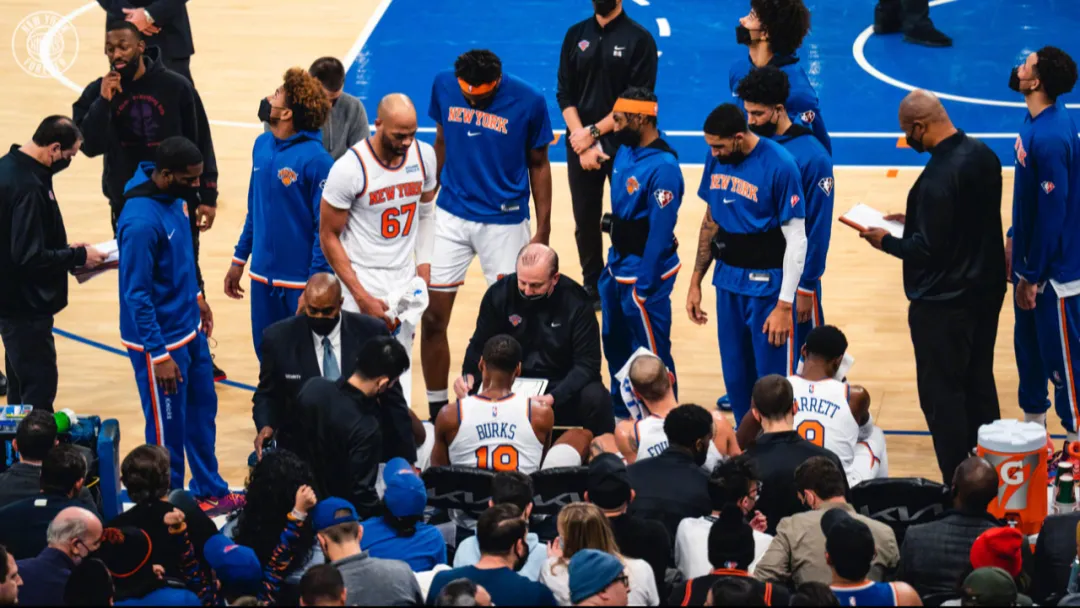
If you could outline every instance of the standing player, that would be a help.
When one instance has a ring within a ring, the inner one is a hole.
[[[793,366],[796,354],[792,340],[792,304],[804,268],[807,243],[804,221],[805,207],[798,168],[793,157],[779,144],[751,133],[740,109],[732,104],[723,104],[712,111],[704,124],[705,139],[711,149],[698,193],[708,204],[700,232],[697,255],[686,305],[691,321],[703,326],[709,317],[701,308],[701,282],[715,256],[713,283],[717,291],[717,328],[723,375],[736,421],[741,421],[750,408],[751,391],[757,379],[769,374],[786,374]]]
[[[431,458],[432,466],[459,465],[499,471],[518,470],[528,475],[539,470],[554,421],[554,413],[551,408],[512,392],[512,386],[521,369],[522,352],[520,344],[512,337],[504,334],[492,337],[485,343],[480,365],[482,376],[481,390],[475,395],[460,397],[456,403],[444,406],[435,420],[435,442]]]
[[[616,101],[613,113],[617,138],[621,144],[614,159],[612,181],[612,213],[605,217],[605,230],[611,235],[607,264],[598,282],[602,306],[602,335],[604,351],[610,372],[614,413],[617,418],[628,418],[630,414],[623,400],[615,375],[638,348],[644,347],[658,356],[674,375],[675,369],[671,353],[671,295],[680,265],[674,231],[684,192],[684,184],[676,153],[660,135],[657,125],[657,98],[646,88],[630,88]]]
[[[119,273],[121,338],[131,359],[146,421],[146,443],[166,446],[170,454],[170,484],[173,489],[183,489],[185,450],[192,467],[191,493],[203,499],[203,509],[230,511],[243,504],[240,496],[229,494],[226,483],[219,474],[215,450],[217,401],[207,339],[213,328],[213,316],[196,283],[193,247],[185,196],[198,187],[204,159],[195,144],[180,136],[165,139],[156,150],[156,163],[142,162],[125,189],[127,200],[117,225],[120,264]]]
[[[806,261],[796,298],[796,322],[794,330],[794,349],[799,353],[810,331],[824,323],[821,299],[821,277],[824,273],[831,236],[834,181],[832,159],[810,129],[800,124],[794,124],[786,111],[785,102],[789,96],[789,80],[787,74],[772,65],[751,71],[739,84],[736,90],[745,107],[750,130],[759,136],[769,138],[779,143],[792,154],[800,171],[802,188],[806,198],[806,231],[808,242]]]
[[[729,86],[733,96],[738,96],[737,87],[739,82],[754,69],[769,65],[779,68],[788,75],[790,83],[789,95],[784,104],[787,110],[811,128],[815,136],[831,155],[831,140],[822,117],[817,94],[806,72],[802,67],[797,52],[810,28],[810,13],[801,0],[750,0],[750,13],[741,18],[736,29],[736,39],[739,44],[748,46],[748,55],[736,61],[731,67],[729,73]]]
[[[514,271],[518,252],[529,242],[529,206],[530,188],[536,209],[536,230],[531,242],[547,243],[550,235],[551,173],[547,151],[553,135],[544,97],[534,87],[511,75],[503,74],[500,59],[488,50],[472,50],[457,58],[454,70],[437,74],[433,85],[429,115],[437,124],[435,148],[442,191],[437,201],[436,244],[432,269],[430,302],[422,320],[421,355],[432,421],[448,401],[449,347],[446,332],[457,290],[464,282],[469,264],[478,255],[488,285]]]
[[[383,97],[378,107],[375,134],[353,146],[351,152],[335,161],[322,194],[320,236],[324,254],[345,288],[343,309],[386,319],[388,325],[394,325],[387,317],[389,295],[418,276],[429,284],[434,241],[436,172],[435,153],[431,146],[415,139],[417,121],[415,109],[410,99],[401,93]],[[393,331],[411,357],[415,329],[411,323],[401,322]],[[411,405],[411,372],[407,370],[399,377],[406,403]]]
[[[1039,378],[1029,364],[1041,357],[1045,376],[1051,379],[1055,388],[1055,406],[1071,441],[1075,441],[1080,411],[1078,407],[1078,381],[1074,373],[1080,370],[1080,142],[1077,138],[1077,125],[1057,98],[1073,89],[1077,79],[1077,66],[1073,59],[1060,49],[1048,46],[1028,55],[1024,63],[1012,71],[1009,87],[1023,94],[1029,111],[1015,144],[1015,169],[1011,269],[1016,278],[1015,302],[1018,309],[1015,340],[1017,364],[1021,372],[1021,388]],[[1046,401],[1040,396],[1036,380],[1031,388],[1034,395],[1021,393],[1021,405],[1027,414],[1045,417]]]
[[[300,68],[291,68],[284,74],[284,84],[260,103],[259,119],[268,123],[269,131],[256,138],[252,154],[253,166],[248,193],[248,207],[245,223],[224,281],[225,294],[230,298],[241,299],[244,291],[239,283],[249,256],[253,257],[251,271],[251,330],[256,355],[261,361],[263,329],[275,322],[296,314],[307,279],[316,273],[330,270],[319,244],[319,208],[323,186],[334,161],[322,145],[319,129],[330,113],[330,104],[319,81]]]

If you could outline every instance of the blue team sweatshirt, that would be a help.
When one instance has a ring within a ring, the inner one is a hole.
[[[168,352],[179,348],[194,339],[200,324],[200,315],[197,298],[201,296],[196,280],[191,230],[185,200],[160,191],[150,179],[155,165],[150,162],[142,162],[125,187],[126,203],[118,221],[117,232],[119,251],[120,330],[122,343],[129,349],[147,353],[154,364],[168,359]]]
[[[1034,119],[1028,113],[1015,143],[1015,164],[1012,237],[1013,241],[1012,266],[1014,274],[1034,284],[1052,280],[1060,297],[1080,294],[1080,140],[1077,136],[1077,127],[1066,109],[1059,103],[1044,110]],[[1063,289],[1061,285],[1073,283]]]
[[[680,265],[674,241],[674,232],[678,212],[684,193],[684,182],[675,153],[663,139],[658,139],[646,147],[620,147],[615,156],[611,181],[612,215],[623,220],[649,219],[648,237],[643,255],[621,254],[613,247],[609,248],[607,265],[610,272],[620,283],[634,283],[637,295],[643,298],[655,291],[661,282],[676,272]]]
[[[800,124],[794,124],[783,134],[773,138],[792,154],[800,171],[802,188],[805,196],[806,210],[805,228],[808,244],[803,274],[798,289],[807,295],[815,291],[825,270],[827,254],[831,239],[833,208],[834,175],[832,159],[810,129]]]
[[[821,113],[818,96],[807,74],[800,64],[798,56],[794,55],[775,56],[768,64],[778,68],[787,74],[790,86],[789,96],[784,106],[789,114],[807,125],[830,155],[832,154],[831,140]],[[735,62],[729,70],[729,86],[733,97],[738,84],[754,67],[747,54]]]
[[[283,141],[267,131],[256,138],[252,154],[253,168],[248,189],[248,208],[243,230],[234,251],[233,263],[243,266],[251,258],[249,273],[254,280],[283,287],[303,288],[308,278],[314,273],[331,270],[322,252],[318,237],[320,209],[323,187],[334,161],[322,144],[320,131],[302,131]]]

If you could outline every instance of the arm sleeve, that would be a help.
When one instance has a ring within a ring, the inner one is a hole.
[[[646,34],[640,45],[636,45],[631,67],[629,86],[642,87],[655,90],[658,66],[658,51],[655,40],[651,34]]]
[[[155,21],[155,25],[159,25],[159,22],[166,22],[176,18],[185,8],[186,0],[156,0],[145,7],[145,10],[149,12]]]
[[[1066,203],[1069,198],[1070,177],[1067,162],[1069,155],[1068,145],[1061,139],[1042,141],[1034,139],[1030,159],[1036,169],[1035,178],[1038,186],[1032,230],[1021,247],[1025,263],[1016,271],[1029,283],[1038,284],[1049,279],[1052,256],[1059,250],[1066,216]]]
[[[806,203],[800,182],[800,175],[793,159],[787,159],[774,175],[775,196],[782,230],[786,241],[783,265],[783,272],[779,299],[784,302],[793,302],[805,265],[807,246],[805,227]]]
[[[198,147],[203,157],[204,167],[199,190],[201,199],[200,204],[216,207],[218,195],[218,171],[215,152],[208,120],[201,98],[196,90],[192,87],[192,94],[194,117],[194,137],[189,137]],[[185,136],[189,130],[185,128]]]
[[[249,178],[249,185],[247,195],[247,207],[244,225],[241,234],[235,247],[233,256],[232,263],[242,266],[246,264],[251,253],[252,247],[253,235],[252,216],[253,202],[256,195],[255,182],[255,172],[253,168]],[[253,166],[255,161],[253,153]]]
[[[662,273],[667,269],[663,267],[670,256],[673,244],[675,227],[684,192],[684,185],[681,171],[677,165],[665,163],[658,167],[653,177],[646,204],[648,208],[649,230],[644,252],[638,268],[634,290],[641,297],[647,297],[660,287]]]
[[[180,554],[179,566],[187,588],[198,596],[205,606],[217,605],[216,586],[211,578],[206,576],[196,557],[186,524],[179,531],[175,531],[170,527],[168,531]]]
[[[572,338],[573,344],[573,360],[570,372],[550,391],[556,407],[574,397],[588,384],[599,376],[601,361],[601,353],[600,332],[595,313],[589,305],[583,304],[575,316]]]
[[[909,236],[901,239],[886,234],[882,241],[882,250],[905,261],[924,266],[931,262],[951,238],[950,229],[954,204],[953,198],[947,190],[931,180],[922,180],[917,200],[918,212]]]
[[[571,28],[565,35],[561,50],[557,76],[557,85],[556,98],[560,111],[577,105],[579,97],[577,83],[577,75],[570,57],[573,48],[575,48],[573,38],[573,29]]]
[[[480,379],[480,373],[478,365],[484,345],[488,339],[494,336],[499,331],[496,320],[504,317],[498,314],[494,300],[494,289],[488,289],[481,302],[474,332],[467,347],[462,368],[462,375],[472,374],[478,386]]]
[[[321,197],[334,208],[344,210],[350,209],[354,201],[366,191],[366,174],[365,169],[355,152],[350,150],[335,162],[329,171]]]
[[[545,99],[541,95],[537,95],[529,123],[529,135],[530,149],[538,149],[550,145],[553,139],[553,131],[551,122]]]
[[[252,412],[255,425],[257,431],[268,426],[274,429],[278,429],[278,420],[279,410],[285,402],[282,378],[277,368],[276,345],[272,340],[268,339],[264,329],[260,357],[259,378],[258,385],[252,397]]]
[[[156,311],[152,298],[155,257],[160,236],[155,228],[147,223],[138,221],[121,224],[118,233],[118,241],[120,257],[120,294],[134,319],[139,339],[146,353],[150,355],[152,363],[158,363],[169,358],[156,316]]]
[[[808,168],[804,177],[803,189],[807,199],[806,226],[807,249],[805,266],[799,285],[799,289],[814,293],[825,268],[826,258],[831,238],[834,181],[831,164],[822,159]]]
[[[86,249],[66,247],[58,249],[50,249],[46,247],[43,222],[40,211],[48,202],[38,193],[24,193],[11,205],[11,234],[10,255],[16,267],[25,275],[64,272],[86,263]]]
[[[435,235],[435,202],[433,201],[419,203],[417,236],[415,246],[415,257],[417,265],[431,263],[434,255]],[[437,174],[437,162],[434,150],[430,145],[419,145],[421,165],[423,173],[422,192],[426,193],[434,191],[438,185]]]
[[[306,183],[310,189],[309,201],[310,205],[313,236],[309,277],[320,272],[333,272],[331,267],[322,250],[320,239],[320,225],[321,203],[330,172],[334,162],[329,153],[323,152],[307,164],[308,175]]]
[[[104,153],[107,149],[111,125],[110,102],[100,96],[101,79],[99,78],[86,87],[80,97],[73,105],[73,121],[82,133],[84,139],[80,151],[88,157],[95,157]]]
[[[298,520],[290,512],[287,516],[286,525],[281,534],[278,543],[273,550],[269,559],[263,570],[263,580],[257,598],[262,605],[274,605],[278,593],[285,579],[286,572],[296,555],[296,549],[301,536],[301,529],[307,520]]]

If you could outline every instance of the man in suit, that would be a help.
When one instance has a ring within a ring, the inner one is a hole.
[[[323,377],[334,381],[356,369],[358,352],[364,343],[374,337],[391,335],[386,323],[376,317],[341,310],[343,301],[341,283],[331,273],[316,273],[307,281],[303,295],[305,306],[304,314],[278,321],[265,329],[263,336],[259,384],[253,397],[253,417],[258,434],[253,445],[259,459],[267,442],[276,435],[277,446],[293,451],[305,458],[310,450],[300,431],[303,422],[298,409],[298,395],[311,378]],[[399,456],[410,462],[416,462],[416,446],[423,443],[425,435],[422,424],[407,407],[401,387],[396,383],[381,396],[382,405],[380,409],[383,443],[382,461]]]
[[[99,5],[108,13],[107,22],[117,19],[123,19],[135,25],[143,35],[147,47],[156,46],[160,49],[160,56],[166,67],[193,82],[190,72],[190,58],[194,53],[193,43],[189,19],[186,7],[187,0],[97,0]]]

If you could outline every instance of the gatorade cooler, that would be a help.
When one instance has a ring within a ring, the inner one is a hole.
[[[996,517],[1012,522],[1026,535],[1037,534],[1048,513],[1046,429],[1037,423],[1014,420],[998,420],[993,423],[981,426],[978,432],[977,454],[987,460],[997,471],[999,480],[997,497],[989,503],[988,511]]]

